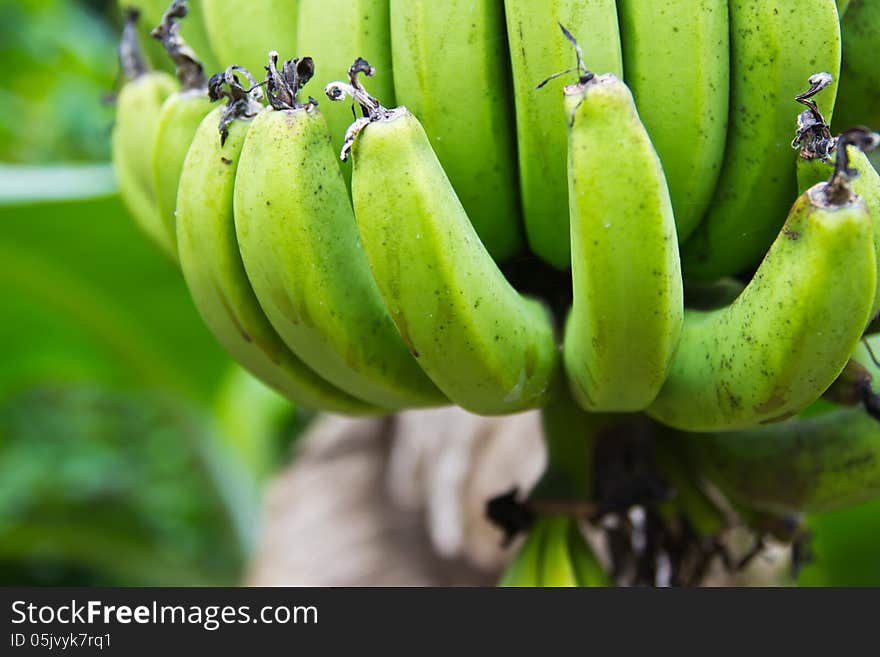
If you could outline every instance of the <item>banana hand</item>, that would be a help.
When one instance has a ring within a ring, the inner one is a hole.
[[[338,100],[350,93],[368,114],[350,129],[348,143],[354,145],[352,191],[356,220],[372,272],[399,333],[428,376],[455,403],[477,414],[504,414],[543,405],[559,362],[552,320],[542,303],[523,297],[508,283],[481,242],[447,178],[419,121],[405,108],[386,110],[360,86],[357,73],[370,70],[367,63],[359,59],[350,70],[350,84],[338,82],[327,85],[328,96]]]
[[[272,106],[254,119],[245,139],[235,183],[234,210],[238,243],[249,280],[269,320],[292,351],[323,378],[352,395],[389,409],[441,405],[446,401],[408,351],[386,309],[360,242],[352,206],[322,114],[312,102],[298,103],[297,93],[313,74],[311,59],[289,60],[278,72],[275,52],[268,65]]]
[[[252,117],[262,112],[262,106],[252,100],[239,84],[234,71],[228,71],[226,78],[231,88],[231,106],[236,100],[242,113],[230,121],[230,107],[217,109],[208,114],[197,129],[184,164],[178,193],[177,232],[181,268],[197,308],[209,328],[224,348],[245,368],[287,397],[309,407],[353,414],[377,412],[373,407],[342,392],[323,380],[290,352],[265,318],[245,273],[235,235],[233,208],[234,185],[241,151]],[[217,129],[221,126],[226,136],[222,139]]]

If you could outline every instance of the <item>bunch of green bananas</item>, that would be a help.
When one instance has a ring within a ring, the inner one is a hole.
[[[847,118],[864,123],[880,119],[880,83],[870,56],[878,42],[880,1],[788,0],[578,0],[530,1],[279,0],[175,1],[163,12],[150,1],[129,9],[120,55],[129,80],[119,95],[113,151],[121,193],[138,223],[180,266],[198,309],[218,340],[242,365],[291,399],[310,407],[349,414],[377,414],[452,403],[485,416],[541,408],[549,420],[550,480],[582,483],[555,487],[554,496],[609,502],[581,478],[598,479],[599,460],[571,456],[615,424],[607,418],[650,418],[660,477],[678,493],[682,512],[709,534],[720,531],[714,504],[700,492],[706,481],[727,493],[739,508],[771,513],[836,507],[880,492],[880,472],[870,464],[848,479],[849,453],[880,463],[878,428],[862,409],[817,399],[846,385],[847,366],[880,306],[880,178],[865,155],[880,138],[866,128],[830,133],[839,77],[848,94]],[[506,582],[598,582],[581,541],[573,540],[572,518],[562,515],[537,519]],[[150,70],[138,48],[137,14],[152,21],[178,76]],[[317,71],[332,102],[303,97]],[[227,66],[208,80],[202,61]],[[554,573],[534,564],[561,554]],[[802,491],[786,490],[785,477],[802,478]],[[864,382],[856,401],[875,404]],[[549,82],[560,75],[571,78],[563,90]]]

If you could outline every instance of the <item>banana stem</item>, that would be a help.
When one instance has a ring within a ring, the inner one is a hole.
[[[564,507],[576,513],[594,508],[591,503],[595,497],[594,456],[598,435],[614,416],[589,413],[580,408],[572,397],[567,384],[560,383],[552,400],[542,411],[542,421],[547,450],[547,466],[543,476],[532,493],[530,507],[548,505],[558,511]]]
[[[176,67],[176,74],[183,91],[206,90],[206,79],[203,66],[197,55],[182,37],[178,20],[187,17],[189,9],[186,0],[175,0],[163,14],[160,24],[151,31],[151,36],[160,41]]]

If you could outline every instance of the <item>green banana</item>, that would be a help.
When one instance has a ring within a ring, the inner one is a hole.
[[[543,532],[544,536],[544,546],[539,563],[539,580],[541,586],[552,587],[574,587],[578,586],[577,576],[569,548],[569,531],[572,519],[565,516],[546,516],[538,519],[535,524],[534,531]]]
[[[842,76],[840,83],[838,106],[839,110],[835,116],[833,126],[840,130],[856,125],[865,125],[876,126],[880,125],[880,69],[877,65],[877,50],[880,43],[880,4],[875,0],[852,0],[841,22],[843,49]]]
[[[175,217],[178,186],[184,160],[196,129],[214,104],[208,96],[207,83],[202,65],[196,54],[181,37],[179,20],[188,16],[188,8],[185,0],[175,0],[163,16],[161,24],[153,31],[153,36],[162,42],[176,66],[181,89],[167,98],[160,109],[152,155],[153,174],[158,209],[170,242],[176,247],[176,221]]]
[[[597,76],[585,70],[578,83],[566,87],[566,116],[570,127],[568,176],[571,223],[572,273],[574,299],[565,330],[564,362],[574,396],[586,410],[607,412],[640,411],[653,401],[666,377],[681,333],[683,310],[683,292],[675,222],[661,163],[637,112],[630,89],[617,77],[609,74]]]
[[[478,237],[441,166],[419,121],[404,107],[388,111],[359,84],[359,73],[372,73],[368,63],[359,58],[349,71],[350,84],[333,82],[324,90],[331,99],[340,100],[350,93],[367,114],[350,128],[345,147],[354,146],[352,190],[356,220],[373,275],[399,332],[425,372],[454,403],[478,414],[503,414],[543,405],[558,367],[558,352],[549,310],[538,301],[520,296],[504,277]]]
[[[498,587],[535,587],[540,586],[540,561],[544,545],[544,534],[533,525],[519,550],[502,575]]]
[[[682,264],[686,277],[698,279],[710,279],[741,272],[758,263],[779,230],[782,219],[796,193],[796,181],[786,137],[789,133],[791,104],[805,80],[816,70],[828,71],[835,82],[839,77],[840,51],[839,18],[834,0],[729,0],[731,55],[730,123],[724,159],[717,187],[706,216],[682,249]],[[822,110],[829,117],[834,103],[836,81],[824,99]]]
[[[502,576],[498,586],[505,587],[597,587],[610,585],[608,577],[581,533],[576,519],[566,516],[547,515],[536,518],[529,530],[528,536],[519,551]]]
[[[842,19],[847,12],[851,0],[836,0],[837,7],[840,18],[841,17]]]
[[[708,312],[686,311],[682,337],[666,382],[647,413],[667,426],[690,431],[732,430],[778,421],[800,412],[817,399],[843,369],[868,320],[877,280],[871,220],[864,202],[852,196],[844,179],[814,186],[797,199],[781,231],[748,287],[729,307]]]
[[[269,61],[269,96],[274,109],[261,112],[252,122],[243,146],[235,184],[234,206],[237,237],[245,269],[266,316],[292,351],[323,378],[354,396],[387,408],[400,408],[442,405],[445,400],[407,349],[385,307],[360,244],[354,214],[322,114],[312,102],[298,103],[297,93],[313,74],[312,59],[288,60],[278,72],[276,52]]]
[[[729,46],[728,0],[671,0],[664,2],[646,2],[642,0],[619,0],[618,5],[626,82],[631,89],[642,119],[661,160],[666,174],[679,240],[684,242],[702,219],[714,192],[724,154],[728,120]],[[687,56],[687,65],[682,65],[682,55]]]
[[[118,93],[116,119],[112,134],[112,158],[120,196],[140,229],[171,259],[176,260],[176,248],[164,226],[157,202],[150,154],[156,137],[160,110],[164,101],[177,90],[178,86],[174,78],[165,72],[148,71],[139,45],[136,25],[139,15],[135,9],[128,14],[120,46],[120,59],[123,71],[129,80]]]
[[[345,71],[356,56],[360,56],[371,62],[378,73],[374,90],[377,96],[393,103],[394,93],[392,78],[391,43],[389,0],[298,0],[299,13],[297,41],[298,51],[312,57],[323,71]],[[351,108],[342,103],[322,105],[322,112],[327,120],[334,145],[338,150],[342,148],[345,133],[352,120],[353,113]],[[351,169],[343,166],[342,171],[346,184],[350,184]]]
[[[201,0],[203,18],[209,42],[221,66],[239,65],[250,71],[262,71],[269,51],[296,52],[297,18],[297,0]]]
[[[590,547],[585,540],[575,520],[569,518],[567,537],[569,555],[578,587],[606,587],[611,585],[610,579]]]
[[[595,70],[623,77],[623,69],[617,10],[614,0],[504,0],[514,91],[521,199],[527,239],[532,251],[554,267],[565,270],[570,264],[569,215],[567,201],[566,172],[568,134],[564,125],[554,119],[563,112],[564,102],[559,94],[537,90],[536,85],[552,73],[566,69],[572,64],[571,49],[564,40],[553,38],[558,21],[584,40],[584,54]]]
[[[851,181],[852,191],[864,201],[869,211],[873,224],[873,234],[875,254],[879,276],[880,274],[880,176],[866,155],[866,151],[876,149],[880,144],[880,134],[857,128],[846,132],[840,137],[846,145],[847,161],[841,165],[853,172],[855,176]],[[826,180],[832,176],[837,162],[837,142],[833,143],[826,158],[817,155],[817,150],[811,146],[808,138],[800,141],[801,150],[797,162],[798,187],[803,190],[822,180]],[[880,285],[877,285],[870,315],[873,319],[880,311]],[[857,143],[853,143],[850,138],[856,139]]]
[[[539,564],[540,573],[539,577],[541,586],[552,587],[600,587],[609,585],[608,577],[580,532],[577,521],[569,516],[549,516],[540,518],[536,522],[536,531],[544,531],[544,547]]]
[[[843,509],[880,496],[880,423],[859,408],[841,408],[812,417],[793,419],[775,426],[727,433],[681,435],[681,448],[693,468],[698,469],[734,502],[747,508],[776,513],[797,512],[819,513]]]
[[[225,349],[245,368],[287,397],[309,407],[353,414],[377,412],[373,407],[338,390],[319,377],[290,352],[265,318],[246,276],[235,235],[233,208],[234,185],[240,155],[250,123],[248,119],[261,112],[262,105],[238,83],[235,68],[211,80],[213,97],[218,97],[221,81],[229,84],[230,105],[210,112],[198,127],[184,164],[178,192],[177,233],[181,267],[195,304],[205,322]]]
[[[410,0],[390,0],[392,51],[396,100],[419,118],[446,173],[477,233],[491,255],[499,262],[521,252],[523,244],[519,202],[512,190],[516,189],[516,152],[514,119],[505,102],[510,96],[503,6],[496,0],[446,0],[442,2],[414,2]],[[465,79],[469,90],[464,98],[461,92]]]

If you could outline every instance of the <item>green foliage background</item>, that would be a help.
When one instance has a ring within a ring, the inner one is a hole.
[[[115,51],[118,26],[114,3],[61,0],[28,0],[0,5],[0,58],[6,83],[0,92],[0,470],[0,584],[198,585],[239,583],[256,530],[260,482],[285,459],[290,436],[297,433],[300,421],[293,407],[231,363],[198,318],[178,270],[143,238],[119,201],[108,160],[117,70]]]

